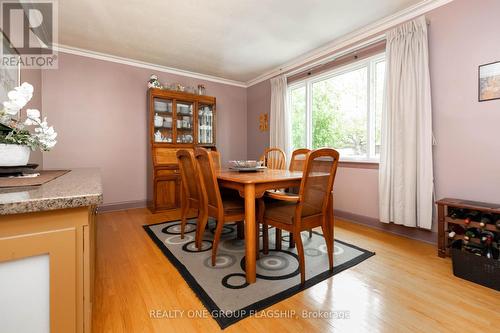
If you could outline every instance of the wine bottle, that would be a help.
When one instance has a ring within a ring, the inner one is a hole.
[[[497,214],[495,217],[495,223],[496,229],[500,230],[500,214]]]
[[[484,230],[480,233],[479,238],[482,243],[486,243],[488,242],[492,243],[495,238],[495,234],[493,232],[486,230]]]
[[[479,211],[471,210],[465,215],[465,219],[464,221],[466,225],[469,225],[472,221],[479,222],[481,217],[481,215]]]
[[[468,242],[470,240],[473,238],[478,238],[480,234],[480,230],[477,228],[468,228],[465,233],[464,236],[464,240]]]
[[[465,217],[466,213],[464,209],[462,208],[449,207],[448,210],[448,216],[452,218],[453,219],[462,219]]]
[[[489,235],[485,237],[485,244],[483,252],[483,254],[486,258],[491,259],[497,259],[499,258],[499,254],[498,245],[497,246],[493,246],[493,236]]]
[[[475,255],[482,256],[485,251],[483,246],[479,244],[471,243],[467,243],[463,246],[463,250],[466,252],[468,252]]]
[[[465,234],[465,230],[461,225],[455,224],[450,224],[449,226],[448,233],[448,237],[452,239],[457,235],[463,235]]]
[[[493,222],[493,216],[491,214],[485,213],[486,214],[482,214],[481,218],[479,224],[480,222],[480,227],[483,228],[488,224],[492,224]]]

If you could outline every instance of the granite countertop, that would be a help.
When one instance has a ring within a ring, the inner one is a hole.
[[[34,187],[0,188],[0,215],[17,214],[79,207],[95,205],[102,203],[102,187],[99,169],[92,168],[86,169],[75,169],[61,176],[42,185]]]

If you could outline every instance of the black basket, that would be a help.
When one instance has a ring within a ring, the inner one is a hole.
[[[456,276],[469,281],[500,291],[500,261],[495,259],[489,259],[485,257],[476,255],[466,252],[461,251],[462,240],[458,242],[454,242],[451,249],[453,268],[453,274]]]

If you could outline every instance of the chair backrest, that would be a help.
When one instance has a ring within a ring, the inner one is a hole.
[[[221,196],[217,180],[216,172],[215,168],[212,154],[207,150],[203,148],[195,148],[195,158],[198,164],[198,169],[199,177],[201,180],[202,194],[209,207],[210,208],[218,210],[223,209]]]
[[[189,150],[182,149],[177,151],[176,155],[179,166],[180,172],[181,177],[184,191],[187,199],[198,201],[202,200],[201,195],[201,187],[195,158],[193,152]]]
[[[286,156],[283,150],[279,148],[273,147],[269,148],[266,148],[263,155],[260,157],[260,161],[263,161],[265,166],[270,169],[277,169],[284,170],[286,167]]]
[[[214,150],[211,150],[210,153],[212,156],[213,161],[215,170],[221,170],[221,157],[219,152]]]
[[[301,216],[308,216],[318,214],[322,214],[326,216],[326,211],[328,207],[330,197],[337,169],[339,158],[339,154],[336,150],[328,148],[322,148],[311,151],[307,154],[302,181],[300,186],[299,195],[299,203],[297,207]]]
[[[292,154],[289,169],[291,171],[303,171],[307,155],[310,151],[309,149],[304,148],[302,149],[297,149],[292,152]]]

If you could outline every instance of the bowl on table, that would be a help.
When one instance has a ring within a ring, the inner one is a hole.
[[[229,162],[231,169],[234,169],[240,171],[256,171],[261,170],[266,168],[261,165],[262,164],[260,161],[250,160],[232,160],[234,161],[229,161]]]

